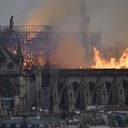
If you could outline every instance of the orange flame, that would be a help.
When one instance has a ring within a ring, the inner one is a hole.
[[[94,47],[93,49],[94,53],[94,59],[95,65],[91,66],[91,68],[101,68],[99,69],[106,68],[114,68],[115,69],[128,68],[128,48],[126,48],[122,54],[122,55],[119,60],[118,62],[116,58],[110,58],[110,60],[108,61],[104,59],[103,60],[100,56],[100,52]]]

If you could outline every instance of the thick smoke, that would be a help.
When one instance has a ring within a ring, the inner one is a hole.
[[[33,12],[32,10],[28,23],[29,24],[42,24],[53,25],[54,27],[53,32],[50,39],[51,43],[50,47],[55,47],[52,44],[56,45],[56,47],[57,48],[53,50],[54,54],[52,57],[52,61],[54,61],[62,68],[78,68],[86,64],[85,57],[85,48],[83,48],[80,42],[81,41],[80,36],[80,10],[81,12],[80,8],[81,2],[80,2],[77,0],[68,0],[53,0],[55,1],[49,0],[51,1],[45,1],[45,4],[37,10]]]
[[[20,25],[24,24],[35,25],[43,24],[44,25],[51,25],[55,26],[54,30],[55,30],[54,36],[51,40],[51,42],[56,42],[56,48],[57,48],[54,52],[54,57],[61,67],[73,67],[73,68],[86,65],[85,53],[85,49],[81,46],[80,31],[80,14],[81,16],[80,8],[82,0],[26,0],[19,1],[15,0],[8,1],[6,0],[4,1],[0,1],[0,14],[1,18],[0,23],[6,25],[8,23],[10,16],[14,15],[14,23]],[[127,9],[128,4],[128,0],[84,0],[87,8],[87,13],[90,18],[90,32],[97,32],[100,28],[101,32],[101,38],[102,46],[104,46],[100,48],[103,57],[108,59],[111,57],[117,57],[117,59],[121,55],[123,50],[128,46],[128,40],[127,36],[128,32],[128,7]],[[57,35],[58,39],[55,38],[55,35]],[[55,43],[52,44],[55,45]]]
[[[60,66],[58,67],[65,68],[79,68],[81,66],[85,65],[85,60],[84,62],[85,54],[85,48],[83,47],[82,46],[80,42],[80,38],[76,29],[78,24],[76,19],[75,21],[75,18],[73,23],[72,21],[73,19],[67,19],[70,21],[66,21],[66,24],[64,23],[57,27],[58,32],[56,33],[60,33],[58,35],[58,41],[54,56],[54,58],[58,64]]]
[[[77,68],[81,66],[88,66],[85,64],[88,64],[86,57],[85,59],[86,53],[85,48],[81,46],[80,32],[81,8],[82,0],[81,1],[75,0],[44,0],[44,1],[37,10],[33,10],[29,12],[29,16],[27,24],[44,24],[51,25],[55,26],[54,30],[54,34],[57,33],[57,38],[58,38],[57,43],[57,48],[54,52],[54,59],[58,63],[60,67]],[[102,45],[101,49],[99,49],[102,54],[101,56],[109,60],[110,57],[114,57],[119,58],[123,51],[127,45],[127,43],[121,43],[127,40],[125,35],[127,30],[125,29],[123,24],[125,23],[123,17],[125,17],[124,11],[120,10],[120,6],[119,5],[123,3],[124,7],[127,2],[123,0],[123,2],[117,0],[115,4],[115,0],[112,1],[108,0],[109,1],[97,0],[97,1],[101,5],[97,4],[95,5],[95,1],[89,0],[85,0],[85,1],[87,8],[87,12],[90,17],[90,27],[92,32],[95,31],[95,32],[100,28],[101,28],[102,34]],[[51,41],[55,42],[56,38],[55,40],[51,39]],[[93,54],[89,57],[93,58]],[[123,37],[121,32],[123,32]],[[120,47],[120,43],[122,44]],[[121,26],[118,25],[120,24]],[[121,50],[116,50],[119,49]]]
[[[78,16],[80,12],[80,3],[82,3],[77,0],[70,0],[70,3],[69,0],[43,0],[43,1],[38,8],[30,10],[28,13],[28,20],[27,24],[35,24],[33,25],[38,24],[36,25],[42,24],[53,25],[57,25],[64,21],[65,20],[66,20],[70,17]]]

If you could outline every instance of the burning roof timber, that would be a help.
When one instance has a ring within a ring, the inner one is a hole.
[[[89,53],[86,52],[87,48],[80,44],[80,41],[84,41],[81,43],[88,43],[84,40],[88,33],[86,36],[86,31],[82,33],[82,37],[81,38],[77,40],[76,37],[78,37],[71,32],[71,33],[61,33],[60,31],[56,31],[54,27],[53,26],[45,25],[30,25],[18,26],[14,26],[13,15],[10,20],[10,22],[9,26],[0,26],[0,40],[2,44],[15,59],[17,52],[18,41],[19,42],[20,42],[22,52],[24,59],[23,65],[24,69],[28,69],[30,70],[38,64],[36,63],[40,63],[41,67],[44,68],[51,68],[55,67],[52,65],[57,65],[58,69],[59,68],[67,69],[66,68],[72,69],[76,68],[87,69],[127,69],[128,67],[128,48],[125,49],[120,57],[116,58],[117,57],[105,58],[103,55],[98,49],[94,46],[89,45]],[[100,33],[95,37],[100,38]],[[88,66],[88,61],[92,62],[91,63],[90,62]],[[87,42],[90,43],[92,42]]]
[[[34,66],[35,66],[37,62],[41,62],[39,63],[43,66],[47,58],[46,49],[47,51],[48,38],[51,28],[51,26],[41,25],[26,25],[22,26],[15,26],[11,27],[5,26],[0,26],[0,40],[2,43],[2,44],[8,51],[11,55],[12,57],[13,55],[14,59],[17,53],[17,50],[18,42],[20,42],[23,56],[24,56],[24,68],[30,69]]]

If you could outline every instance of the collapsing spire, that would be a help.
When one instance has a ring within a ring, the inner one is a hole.
[[[82,12],[86,12],[85,0],[82,0],[81,10]]]
[[[89,41],[89,21],[90,23],[89,16],[88,17],[85,4],[85,0],[82,0],[81,11],[81,21],[80,28],[82,39],[82,44],[87,48],[85,49],[90,49],[89,44],[90,46]]]

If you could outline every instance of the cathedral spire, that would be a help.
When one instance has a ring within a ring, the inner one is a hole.
[[[85,0],[82,0],[81,5],[81,21],[80,28],[82,39],[82,43],[88,50],[89,48],[89,16],[87,15],[87,11],[85,3]]]
[[[89,60],[85,63],[87,63],[87,66],[91,64],[90,63],[89,61],[91,57],[91,52],[93,51],[91,51],[90,36],[90,19],[87,13],[87,10],[85,0],[82,0],[81,3],[81,19],[80,26],[81,40],[82,45],[85,47],[86,55],[86,60]]]
[[[86,12],[85,0],[82,0],[81,10],[82,12]]]

